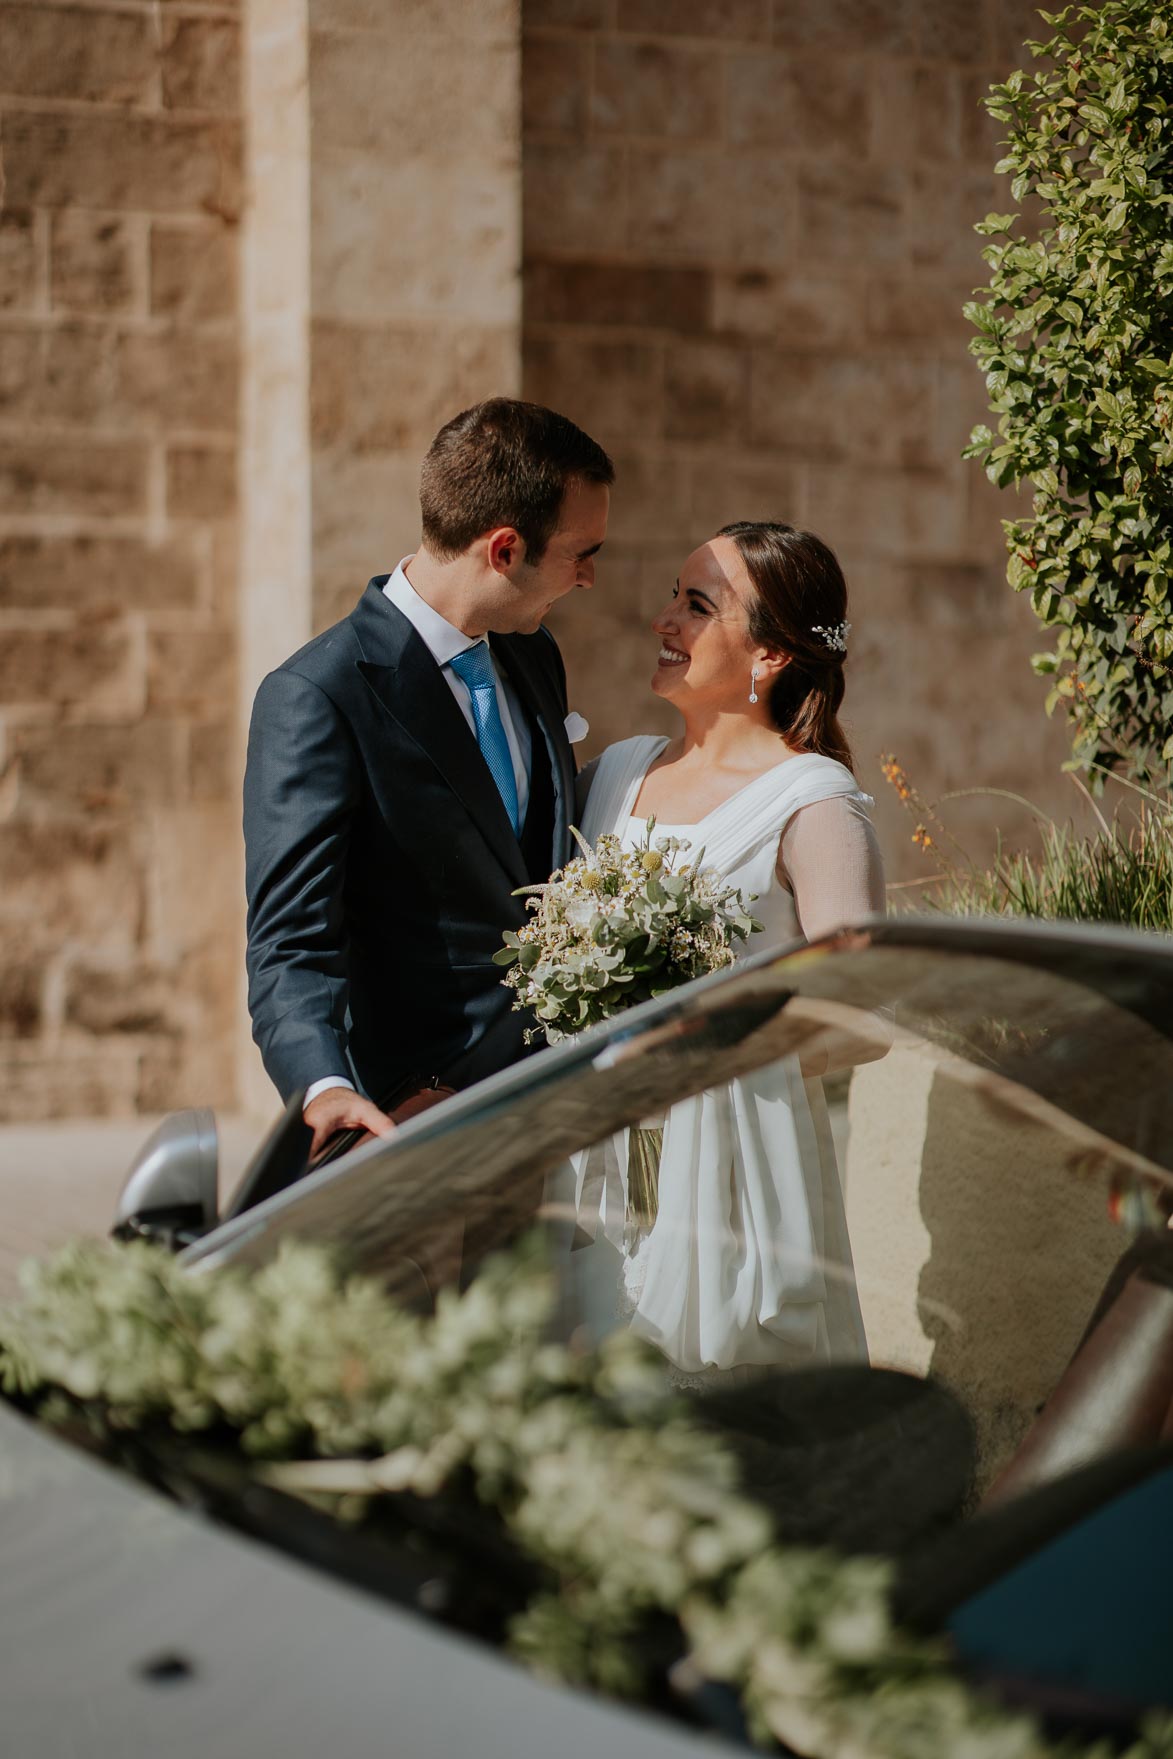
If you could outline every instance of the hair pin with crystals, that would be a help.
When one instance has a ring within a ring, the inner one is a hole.
[[[843,653],[847,652],[847,640],[852,626],[850,622],[845,621],[837,625],[828,627],[824,626],[812,626],[812,633],[822,636],[828,648]]]

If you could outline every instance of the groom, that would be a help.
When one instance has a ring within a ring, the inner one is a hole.
[[[424,459],[421,478],[422,544],[390,574],[373,578],[352,613],[304,647],[261,683],[253,709],[244,789],[250,1014],[266,1069],[285,1098],[303,1088],[314,1153],[344,1128],[388,1134],[387,1105],[417,1089],[466,1086],[521,1057],[523,1024],[492,960],[503,933],[526,919],[515,888],[544,879],[567,858],[575,768],[568,738],[564,668],[542,619],[557,598],[594,582],[594,558],[605,538],[613,467],[604,451],[569,420],[534,404],[497,397],[467,410],[442,427]]]

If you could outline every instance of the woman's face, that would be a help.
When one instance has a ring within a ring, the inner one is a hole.
[[[749,635],[748,616],[755,590],[733,539],[717,537],[694,551],[685,562],[669,600],[650,625],[662,642],[658,662],[652,681],[653,691],[677,704],[718,709],[748,706],[753,664],[759,665],[758,691],[764,703],[768,678],[777,668]]]

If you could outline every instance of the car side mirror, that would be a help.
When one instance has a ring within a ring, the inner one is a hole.
[[[212,1229],[217,1223],[218,1140],[214,1112],[204,1108],[176,1112],[165,1119],[138,1152],[119,1194],[112,1234],[119,1239],[146,1238],[178,1249]]]

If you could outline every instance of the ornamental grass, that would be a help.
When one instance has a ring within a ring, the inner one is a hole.
[[[895,758],[885,754],[881,769],[916,823],[911,839],[936,865],[936,874],[903,892],[900,907],[932,910],[960,916],[1001,916],[1123,924],[1139,930],[1173,934],[1173,800],[1134,787],[1135,806],[1122,806],[1109,821],[1092,802],[1099,824],[1096,833],[1085,834],[1034,809],[1038,828],[1038,846],[1031,850],[1009,849],[1000,840],[994,860],[984,868],[971,860],[933,806],[920,796]],[[978,793],[1000,794],[999,790],[977,789],[946,796],[951,800]]]

